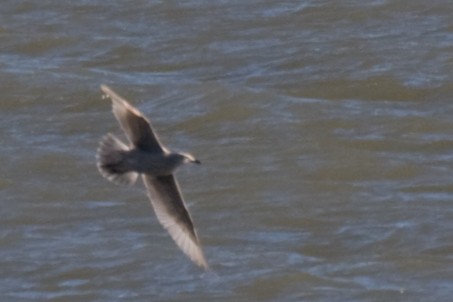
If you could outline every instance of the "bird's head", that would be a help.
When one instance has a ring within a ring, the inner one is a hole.
[[[173,153],[174,157],[175,155],[177,160],[180,164],[200,164],[202,163],[191,154],[186,152],[180,152],[178,153]]]
[[[183,162],[186,163],[190,163],[201,164],[201,162],[192,155],[188,153],[180,153],[180,154],[183,158]]]

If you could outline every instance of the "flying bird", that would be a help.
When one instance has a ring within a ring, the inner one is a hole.
[[[110,132],[101,139],[97,153],[97,166],[101,174],[109,180],[117,184],[133,185],[140,175],[141,176],[153,208],[160,224],[164,227],[181,250],[197,265],[207,270],[209,266],[204,256],[202,248],[191,217],[186,206],[177,181],[173,172],[180,166],[187,163],[201,164],[199,160],[189,153],[172,152],[162,144],[148,119],[136,108],[105,85],[101,85],[102,92],[112,101],[113,113],[130,143],[124,143]]]

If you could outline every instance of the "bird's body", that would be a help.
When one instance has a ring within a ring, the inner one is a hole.
[[[109,170],[115,173],[135,172],[141,174],[145,174],[153,176],[171,175],[179,166],[184,165],[185,157],[177,153],[171,153],[167,152],[163,153],[154,153],[136,148],[131,149],[110,151],[112,155],[116,156],[115,160],[110,161],[108,166],[106,165],[101,166],[100,168],[107,171]],[[110,139],[111,134],[104,138],[101,144],[106,140]]]
[[[173,173],[180,166],[186,163],[201,163],[188,153],[172,152],[161,144],[150,123],[139,111],[103,84],[100,89],[112,100],[113,112],[121,127],[125,132],[130,144],[126,145],[113,135],[108,133],[101,141],[97,154],[97,166],[102,175],[111,181],[120,184],[133,184],[140,174],[147,189],[149,198],[159,221],[186,255],[199,266],[208,269],[208,265],[204,257],[192,220],[183,200],[179,187]]]

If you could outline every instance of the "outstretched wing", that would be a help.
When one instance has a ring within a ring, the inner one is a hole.
[[[159,221],[183,252],[195,263],[203,268],[208,269],[209,267],[206,261],[189,213],[185,205],[177,183],[173,175],[155,177],[148,175],[143,175],[142,177],[147,190],[153,208]]]
[[[121,126],[131,144],[140,149],[152,152],[164,152],[165,148],[160,144],[158,137],[154,132],[150,123],[140,111],[131,105],[124,99],[122,98],[106,85],[101,85],[101,89],[112,101],[113,109],[113,113]]]

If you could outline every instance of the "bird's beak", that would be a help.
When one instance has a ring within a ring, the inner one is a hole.
[[[193,163],[197,164],[201,164],[201,161],[197,159],[194,159]]]

